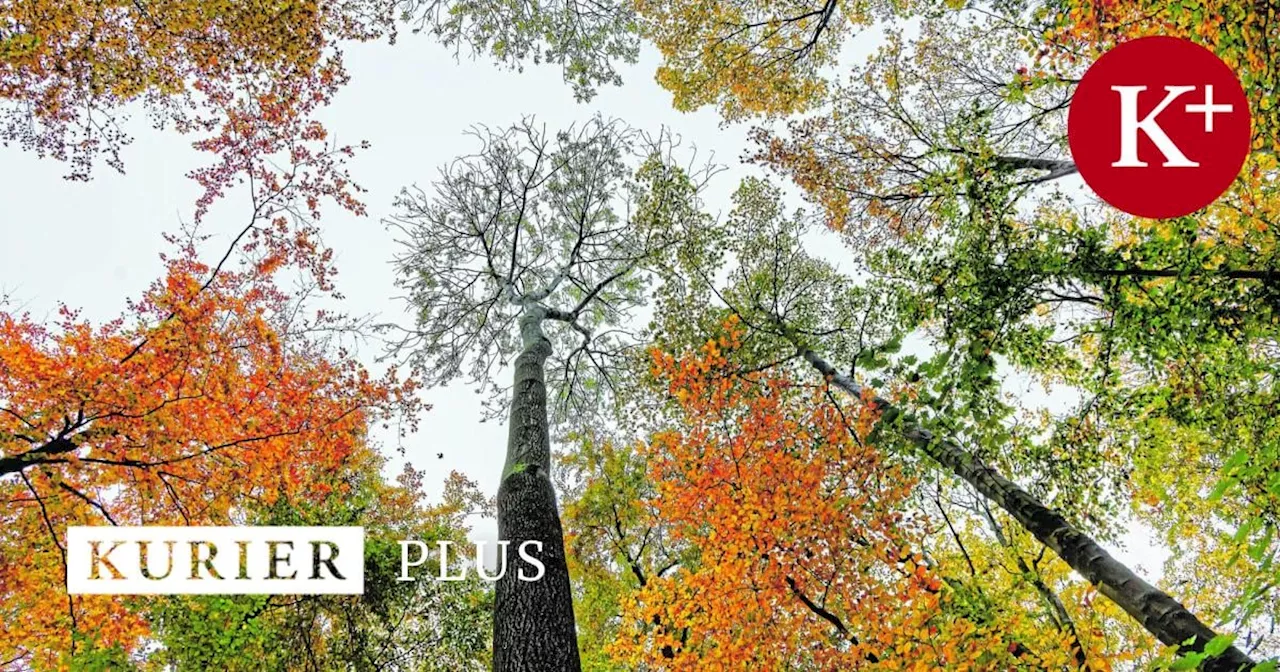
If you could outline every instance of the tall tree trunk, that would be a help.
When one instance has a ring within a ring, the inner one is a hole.
[[[972,486],[1007,512],[1026,529],[1166,645],[1178,646],[1184,652],[1200,651],[1217,634],[1172,597],[1148,583],[1110,555],[1095,541],[1075,528],[1060,514],[1046,506],[948,438],[938,439],[917,424],[905,424],[902,428],[903,435],[917,445],[923,452]],[[804,359],[836,386],[856,397],[862,397],[862,388],[796,339],[789,338],[799,349]],[[1201,669],[1213,672],[1235,672],[1241,669],[1251,669],[1255,663],[1234,645],[1220,655],[1204,661]],[[886,415],[894,407],[886,400],[878,397],[873,401]]]
[[[526,306],[520,320],[522,351],[516,360],[506,460],[496,502],[500,540],[508,541],[508,570],[497,583],[493,625],[494,672],[578,672],[581,668],[563,536],[555,493],[550,480],[550,447],[544,367],[552,346],[540,328],[545,313],[536,306]],[[545,565],[545,574],[537,581],[520,581],[518,569],[533,572],[519,561],[518,549],[527,541],[541,542],[541,550],[531,547],[529,551]]]

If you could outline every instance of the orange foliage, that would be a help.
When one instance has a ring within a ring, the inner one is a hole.
[[[196,222],[229,190],[248,183],[257,219],[273,225],[254,228],[249,240],[309,270],[325,289],[332,271],[328,251],[316,247],[320,203],[326,200],[359,215],[365,211],[357,196],[363,189],[352,180],[344,165],[358,146],[337,145],[314,116],[347,80],[339,45],[343,41],[394,37],[395,6],[390,1],[269,0],[247,4],[222,0],[66,1],[37,0],[0,4],[0,142],[70,163],[69,180],[88,180],[99,160],[123,172],[122,150],[130,141],[125,110],[141,108],[156,127],[169,126],[194,138],[193,147],[211,155],[209,163],[187,174],[202,187],[195,213]]]
[[[920,551],[924,520],[907,512],[913,480],[865,441],[875,411],[835,405],[823,390],[806,390],[783,375],[736,372],[728,357],[739,344],[735,323],[729,322],[726,333],[682,358],[654,351],[652,368],[678,402],[685,429],[658,434],[644,447],[659,494],[650,503],[668,525],[673,542],[698,548],[697,559],[663,576],[652,578],[625,602],[622,635],[609,652],[630,665],[672,670],[806,669],[1003,669],[1039,656],[997,627],[961,617],[949,606],[948,586]],[[1052,654],[1065,661],[1066,650]]]
[[[1151,35],[1171,35],[1195,41],[1216,53],[1239,77],[1253,109],[1255,148],[1280,152],[1280,7],[1275,3],[1228,0],[1192,0],[1176,3],[1165,0],[1066,0],[1055,4],[1054,18],[1057,28],[1046,33],[1041,59],[1089,63],[1118,42]]]
[[[268,0],[251,4],[221,0],[61,1],[37,0],[0,4],[0,100],[16,103],[0,113],[0,139],[72,163],[72,179],[87,179],[99,156],[118,169],[122,167],[119,151],[129,139],[116,120],[124,106],[141,101],[157,122],[176,122],[181,130],[214,130],[225,115],[227,99],[238,91],[251,98],[263,93],[282,95],[304,88],[323,98],[341,65],[335,47],[339,39],[371,39],[392,31],[394,4],[389,2],[357,3],[316,0]],[[274,123],[271,114],[262,114],[263,123]]]
[[[0,515],[0,661],[37,651],[52,658],[26,661],[39,668],[65,666],[56,656],[70,652],[73,630],[101,646],[134,649],[149,629],[122,598],[65,595],[62,539],[67,525],[243,524],[248,511],[284,498],[297,503],[343,495],[344,484],[333,476],[361,457],[368,422],[415,409],[411,386],[396,382],[394,371],[377,380],[341,350],[332,354],[305,333],[324,322],[304,321],[268,276],[255,270],[211,274],[188,246],[166,262],[167,274],[130,307],[132,315],[95,327],[64,306],[55,327],[42,326],[26,316],[0,312]]]

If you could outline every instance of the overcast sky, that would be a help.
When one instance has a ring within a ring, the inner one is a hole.
[[[706,199],[713,209],[727,209],[729,196],[742,176],[761,171],[738,164],[747,149],[747,126],[719,127],[719,115],[712,109],[680,114],[671,108],[670,95],[653,82],[657,55],[648,50],[637,66],[623,69],[624,87],[606,88],[589,104],[576,104],[557,67],[534,66],[521,73],[502,70],[484,61],[455,61],[451,53],[424,36],[404,35],[398,44],[353,45],[346,50],[351,83],[340,91],[321,117],[340,143],[372,142],[351,163],[353,177],[365,187],[369,215],[361,219],[330,206],[322,219],[325,242],[335,250],[338,289],[347,296],[345,312],[404,322],[403,308],[394,298],[392,259],[398,246],[381,222],[400,187],[415,183],[428,188],[440,166],[479,147],[464,131],[476,123],[502,127],[532,114],[552,131],[601,113],[653,132],[665,126],[730,168],[710,184]],[[97,323],[117,317],[126,309],[126,298],[136,297],[163,271],[157,255],[166,249],[161,233],[177,231],[181,221],[190,220],[198,190],[185,174],[207,158],[190,147],[190,137],[152,130],[140,114],[128,127],[136,141],[123,152],[127,174],[121,175],[102,165],[89,184],[63,181],[66,165],[12,148],[0,151],[0,290],[37,318],[52,316],[59,301],[83,310],[83,316]],[[459,470],[478,482],[486,493],[496,493],[506,442],[505,426],[496,422],[480,424],[480,398],[463,384],[424,393],[433,409],[421,419],[420,431],[404,441],[408,460],[425,472],[433,493],[450,470]],[[203,231],[217,235],[207,249],[220,251],[243,224],[247,211],[242,195],[223,201],[208,214]],[[1137,534],[1118,555],[1123,561],[1142,563],[1149,578],[1154,578],[1160,556]],[[479,520],[473,538],[496,539],[496,522]],[[823,245],[823,257],[842,254],[838,246]],[[370,366],[378,352],[370,347],[360,355]],[[852,49],[865,55],[871,45],[865,41]]]

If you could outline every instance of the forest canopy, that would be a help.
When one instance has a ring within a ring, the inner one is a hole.
[[[63,179],[47,187],[81,200],[99,180],[139,193],[155,186],[129,171],[159,165],[191,186],[187,209],[130,259],[156,259],[159,275],[106,308],[55,297],[47,316],[26,308],[21,288],[0,294],[0,670],[540,670],[1277,670],[1280,485],[1280,283],[1280,6],[1215,0],[611,0],[545,3],[359,0],[0,3],[0,155],[15,166],[54,165]],[[1090,65],[1115,46],[1156,34],[1194,41],[1234,71],[1249,103],[1253,130],[1243,169],[1218,199],[1183,218],[1135,218],[1097,199],[1079,177],[1065,135],[1074,92]],[[68,526],[361,526],[366,533],[364,595],[69,595],[66,588]],[[398,581],[404,539],[474,548],[482,539],[537,544],[545,574],[536,581],[468,575],[469,551],[419,568],[470,577],[460,581]],[[538,86],[538,99],[452,88],[417,108],[402,81],[427,48],[449,56],[430,73],[491,71]],[[409,161],[360,137],[382,131],[384,109],[410,109],[422,127],[392,130],[408,145],[448,148]],[[134,138],[182,137],[189,166],[138,151]],[[405,100],[372,99],[355,124],[338,111],[346,99],[390,82]],[[708,117],[733,144],[731,162],[700,150],[721,140],[679,130]],[[492,116],[434,134],[464,96]],[[0,211],[5,237],[36,225]],[[359,265],[366,244],[391,274]],[[468,437],[464,450],[438,444],[450,432]],[[94,221],[50,224],[66,236]],[[348,296],[384,296],[393,311]]]

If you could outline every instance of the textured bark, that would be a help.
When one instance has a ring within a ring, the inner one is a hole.
[[[523,350],[516,360],[506,460],[497,499],[499,539],[508,542],[508,570],[497,583],[493,625],[494,657],[494,672],[578,672],[581,668],[567,565],[555,491],[549,478],[550,448],[544,366],[552,347],[540,329],[544,313],[535,308],[527,308],[520,321]],[[517,551],[523,542],[532,540],[542,542],[541,551],[529,549],[545,566],[545,574],[537,581],[519,581],[517,569],[524,568]]]
[[[1217,634],[1172,597],[1147,582],[1112,557],[1093,539],[1076,529],[1060,514],[1046,506],[948,438],[939,439],[917,424],[903,424],[902,433],[925,453],[1002,508],[1032,534],[1166,645],[1175,645],[1185,652],[1199,651]],[[836,386],[857,397],[862,397],[863,389],[811,350],[797,343],[803,358]],[[1220,655],[1203,662],[1201,669],[1213,672],[1232,672],[1251,668],[1255,663],[1234,645]],[[874,402],[885,414],[893,408],[887,400],[877,397]]]

